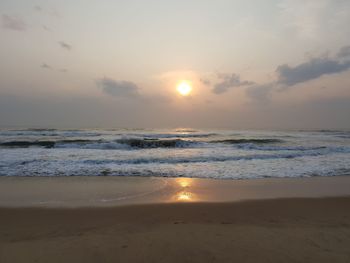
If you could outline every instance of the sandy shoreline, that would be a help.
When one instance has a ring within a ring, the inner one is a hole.
[[[175,179],[153,178],[115,178],[109,177],[35,178],[0,178],[0,263],[20,262],[199,262],[350,262],[350,176],[290,179],[235,180],[213,180],[182,178]]]
[[[246,200],[274,199],[279,198],[304,198],[350,196],[350,176],[295,178],[278,178],[243,180],[223,180],[188,178],[128,177],[113,177],[76,176],[72,177],[0,177],[0,207],[99,207],[140,204],[191,202],[230,202]]]
[[[229,203],[191,203],[138,205],[110,207],[70,209],[20,208],[0,208],[0,262],[172,262],[350,262],[350,197],[337,197],[335,198],[303,198],[249,201]]]

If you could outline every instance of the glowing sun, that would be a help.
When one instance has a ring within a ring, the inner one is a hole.
[[[192,88],[189,82],[185,81],[180,82],[177,86],[177,88],[176,88],[178,93],[183,96],[187,96],[191,93],[192,89]]]

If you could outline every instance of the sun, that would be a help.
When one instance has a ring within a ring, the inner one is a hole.
[[[192,88],[189,82],[185,81],[180,82],[177,86],[177,91],[180,95],[184,96],[188,96],[191,93],[192,89]]]

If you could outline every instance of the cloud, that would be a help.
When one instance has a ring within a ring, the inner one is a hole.
[[[27,25],[26,24],[21,18],[13,16],[8,16],[10,15],[3,14],[2,17],[2,26],[7,29],[17,31],[24,31],[27,29]]]
[[[287,64],[279,65],[276,70],[277,76],[277,80],[269,83],[262,84],[247,88],[245,91],[248,96],[253,99],[259,101],[267,101],[274,90],[283,91],[292,86],[316,79],[324,75],[327,75],[340,73],[350,69],[350,46],[343,46],[332,59],[328,56],[312,58],[305,62],[293,67]]]
[[[254,82],[248,81],[241,81],[240,77],[239,75],[234,73],[230,74],[219,73],[218,76],[218,77],[220,80],[221,81],[215,84],[213,89],[212,90],[213,93],[217,94],[221,94],[227,92],[230,88],[244,86],[249,86],[254,84]]]
[[[46,69],[52,70],[51,69],[53,68],[51,66],[45,63],[44,62],[41,66],[41,68]]]
[[[35,11],[41,12],[43,10],[41,6],[37,5],[33,7]]]
[[[211,85],[211,81],[208,79],[204,78],[200,78],[200,82],[204,85],[209,86]]]
[[[42,29],[48,32],[52,32],[52,30],[48,27],[44,25],[42,25]]]
[[[102,89],[103,92],[109,95],[117,97],[121,97],[136,98],[140,96],[138,92],[139,90],[138,86],[134,83],[129,81],[125,81],[121,80],[119,81],[108,78],[101,78],[96,81],[97,86]]]
[[[68,71],[68,69],[64,68],[56,68],[52,66],[45,63],[44,62],[41,66],[42,69],[50,70],[54,70],[61,73],[67,73]]]
[[[337,54],[337,57],[341,59],[342,58],[349,58],[350,56],[350,46],[345,46],[341,48]]]
[[[286,86],[291,86],[311,80],[316,79],[324,75],[331,74],[340,73],[349,69],[350,69],[350,61],[345,61],[343,62],[335,59],[331,59],[327,57],[322,58],[314,58],[304,63],[298,65],[294,67],[290,67],[290,66],[286,64],[278,66],[276,70],[278,77],[277,83],[282,84]]]
[[[59,41],[58,43],[62,48],[68,50],[69,52],[72,48],[72,46],[62,41]]]

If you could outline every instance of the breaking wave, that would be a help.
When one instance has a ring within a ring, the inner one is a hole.
[[[256,154],[246,155],[212,156],[205,156],[183,157],[173,157],[155,158],[151,157],[141,158],[137,158],[121,160],[116,160],[110,159],[106,160],[85,160],[84,163],[87,164],[142,164],[152,163],[169,164],[194,163],[224,162],[229,161],[252,160],[286,159],[290,159],[302,157],[308,157],[324,155],[335,153],[350,153],[350,149],[340,147],[338,148],[314,150],[306,152],[281,153],[271,154]]]
[[[282,140],[278,139],[258,139],[252,138],[254,139],[233,139],[219,140],[211,141],[211,143],[215,143],[232,144],[248,144],[246,143],[259,144],[276,143],[282,142]]]
[[[316,132],[278,131],[242,131],[196,130],[186,129],[172,130],[126,129],[104,130],[95,129],[84,130],[26,129],[28,130],[0,130],[0,176],[42,176],[88,175],[111,175],[160,176],[183,176],[217,178],[258,178],[266,176],[275,177],[283,176],[288,177],[310,175],[346,174],[350,169],[350,141],[348,137],[350,133],[345,131],[320,131]]]
[[[36,147],[53,148],[58,144],[67,144],[71,143],[76,144],[82,144],[92,142],[89,140],[69,140],[53,141],[49,141],[41,140],[39,141],[12,141],[4,142],[0,143],[1,148],[2,147],[13,148],[26,148],[36,146]]]
[[[11,148],[27,148],[32,147],[55,148],[72,148],[95,149],[126,149],[127,147],[144,149],[145,148],[182,148],[203,146],[205,145],[210,146],[208,143],[230,144],[245,145],[244,147],[250,147],[247,145],[258,144],[256,145],[281,142],[281,140],[273,139],[236,139],[212,141],[207,142],[201,141],[196,141],[177,138],[173,139],[143,138],[120,138],[122,139],[110,140],[111,141],[105,140],[73,139],[67,140],[33,140],[35,141],[28,140],[8,141],[0,143],[0,147]]]
[[[145,148],[183,148],[196,146],[201,144],[200,142],[178,139],[148,139],[128,138],[110,141],[102,140],[67,140],[47,141],[43,140],[39,141],[12,141],[4,142],[0,143],[0,147],[7,148],[27,148],[32,147],[55,148],[71,148],[94,149],[115,149],[138,148],[142,149]]]

